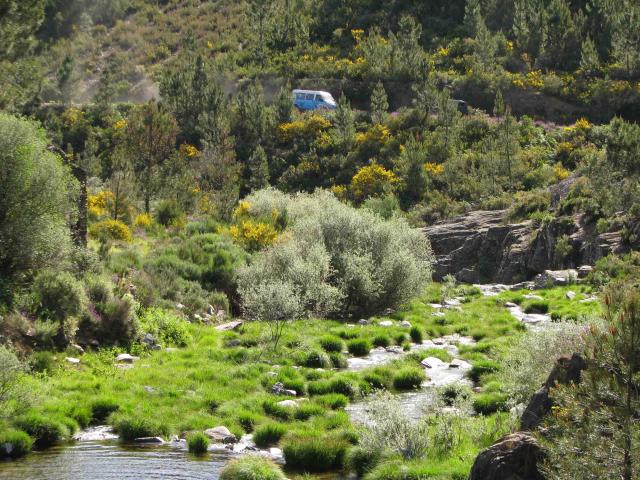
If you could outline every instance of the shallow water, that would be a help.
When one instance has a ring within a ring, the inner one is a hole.
[[[35,452],[21,459],[8,462],[0,462],[0,478],[8,480],[135,480],[149,479],[214,480],[219,479],[219,472],[232,454],[216,453],[200,459],[195,458],[183,450],[164,446],[125,447],[116,440],[90,441],[58,446],[41,452]]]

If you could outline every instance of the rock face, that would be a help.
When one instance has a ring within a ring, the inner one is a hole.
[[[538,470],[538,463],[543,457],[541,447],[531,435],[522,432],[518,432],[506,436],[490,447],[479,454],[475,461],[468,480],[543,480],[544,478]]]
[[[588,367],[585,361],[579,354],[573,354],[571,358],[561,357],[557,362],[544,385],[532,396],[521,418],[521,428],[524,430],[531,430],[537,427],[543,417],[551,410],[553,403],[550,397],[550,388],[557,384],[568,384],[572,383],[577,384],[581,382],[581,372]]]
[[[532,221],[510,223],[506,222],[507,210],[495,211],[475,211],[447,220],[424,229],[431,243],[436,259],[433,276],[435,280],[441,280],[445,275],[452,274],[460,281],[471,283],[484,283],[488,282],[512,284],[527,280],[538,274],[561,267],[576,267],[593,264],[598,259],[611,253],[625,253],[637,245],[624,245],[620,232],[597,233],[593,224],[589,224],[583,216],[558,218],[540,227]],[[571,251],[559,266],[555,251],[558,240],[566,236],[571,246]]]

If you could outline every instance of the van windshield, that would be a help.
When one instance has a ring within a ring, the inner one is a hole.
[[[323,100],[327,103],[331,104],[335,104],[335,101],[331,94],[327,93],[322,93],[321,96]]]

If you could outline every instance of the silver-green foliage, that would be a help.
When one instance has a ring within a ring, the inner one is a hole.
[[[246,315],[252,318],[269,319],[307,315],[372,315],[385,309],[398,307],[420,292],[430,278],[432,253],[428,241],[423,233],[411,228],[404,220],[397,218],[386,220],[365,209],[358,210],[340,202],[331,194],[325,191],[288,196],[273,190],[258,192],[247,199],[254,214],[259,216],[276,210],[287,218],[289,229],[282,236],[282,240],[256,257],[253,263],[239,272],[239,289]]]
[[[10,279],[32,270],[58,264],[65,259],[70,247],[70,238],[67,220],[71,212],[70,193],[74,183],[68,170],[57,156],[47,151],[47,141],[42,130],[31,122],[0,113],[0,277]]]

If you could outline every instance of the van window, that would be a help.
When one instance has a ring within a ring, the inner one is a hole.
[[[314,99],[314,95],[312,94],[306,94],[306,100],[312,100]]]
[[[305,96],[305,94],[301,93],[296,93],[296,99],[300,100],[304,100]]]
[[[324,100],[322,96],[322,95],[319,94],[315,96],[315,100],[319,102],[323,102]]]

